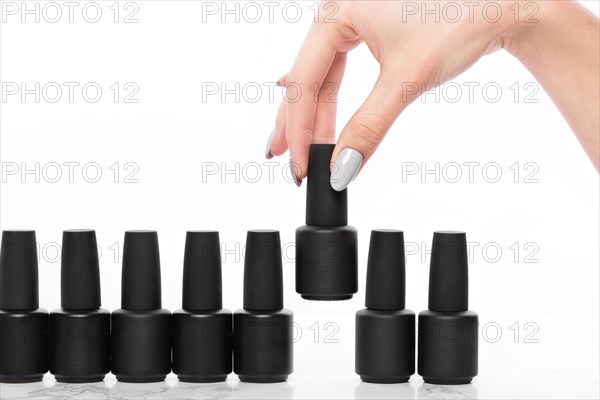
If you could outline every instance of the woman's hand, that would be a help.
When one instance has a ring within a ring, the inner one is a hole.
[[[337,190],[344,190],[372,155],[400,113],[424,92],[453,78],[470,67],[483,55],[505,48],[525,60],[519,41],[526,41],[536,29],[536,25],[552,27],[556,14],[575,7],[581,20],[582,9],[572,2],[492,1],[463,2],[449,1],[325,1],[321,3],[321,15],[328,15],[335,9],[334,22],[321,19],[312,25],[289,74],[280,80],[280,84],[287,88],[286,98],[295,101],[282,101],[277,114],[276,126],[267,144],[266,157],[281,155],[289,148],[298,186],[306,175],[309,143],[335,143],[336,102],[334,96],[342,80],[348,52],[364,41],[380,65],[380,75],[371,93],[341,132],[332,157],[337,172],[331,186]],[[597,19],[588,13],[586,23],[597,23]],[[593,47],[589,53],[597,59],[598,53]],[[540,16],[530,15],[533,8]],[[552,5],[546,3],[569,3],[561,5]],[[319,88],[317,100],[314,89]],[[527,52],[536,52],[528,47]]]

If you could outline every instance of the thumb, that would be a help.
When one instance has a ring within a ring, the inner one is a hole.
[[[380,75],[373,89],[366,100],[343,129],[338,140],[332,156],[332,168],[330,184],[335,191],[343,191],[356,176],[363,165],[375,151],[396,119],[408,104],[417,97],[418,91],[415,84],[411,86],[401,82],[397,75],[388,68],[382,68]]]

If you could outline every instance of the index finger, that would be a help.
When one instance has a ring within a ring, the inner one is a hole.
[[[318,102],[318,96],[319,90],[333,63],[336,51],[326,30],[324,25],[313,24],[310,29],[287,79],[286,88],[286,101],[288,101],[286,123],[286,138],[290,151],[290,157],[296,168],[296,177],[300,182],[306,175],[307,171],[309,146],[312,141],[315,119]]]

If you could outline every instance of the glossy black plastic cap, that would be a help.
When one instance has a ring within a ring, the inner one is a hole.
[[[99,257],[95,230],[80,229],[82,230],[67,230],[63,231],[61,262],[61,307],[65,309],[96,309],[101,307],[101,299],[99,265]]]
[[[311,144],[310,148],[309,157],[306,209],[306,225],[329,226],[338,226],[347,225],[347,189],[340,192],[336,191],[332,188],[330,183],[331,173],[330,167],[334,144]]]
[[[122,275],[121,308],[125,310],[140,311],[161,309],[161,286],[160,263],[158,240],[157,231],[148,231],[140,230],[138,231],[126,231],[124,241]]]
[[[396,230],[372,230],[371,235],[369,249],[367,272],[366,297],[366,307],[371,309],[382,310],[403,310],[405,307],[405,265],[404,236],[402,231]]]
[[[186,310],[218,310],[222,308],[222,285],[221,262],[219,233],[216,231],[188,231],[186,237],[183,278],[183,287],[182,308]]]
[[[468,310],[468,258],[466,236],[465,232],[442,231],[434,232],[432,247],[429,282],[429,310],[444,312],[456,312]]]
[[[36,238],[35,231],[31,230],[3,230],[0,251],[0,309],[5,310],[30,310],[39,308],[38,285],[38,264]]]
[[[283,308],[283,292],[282,261],[280,237],[279,231],[275,230],[250,230],[247,234],[245,253],[244,280],[244,293],[243,308],[249,310],[279,310]]]

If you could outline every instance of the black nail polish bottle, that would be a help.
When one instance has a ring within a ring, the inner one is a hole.
[[[38,263],[35,230],[4,230],[2,236],[0,251],[0,383],[19,383],[40,381],[48,370],[48,314],[45,309],[39,308],[38,285]]]
[[[222,282],[219,232],[215,231],[188,231],[186,237],[183,279],[182,309],[173,312],[173,371],[181,381],[203,383],[224,381],[232,370],[232,312],[222,308]]]
[[[162,309],[160,263],[157,231],[127,231],[125,235],[123,253],[121,308],[112,312],[111,318],[112,328],[111,337],[111,370],[118,380],[126,382],[153,382],[162,381],[171,370],[171,314],[168,310]]]
[[[244,308],[234,313],[234,371],[242,381],[260,383],[283,382],[293,372],[293,315],[291,311],[283,308],[283,290],[281,246],[279,231],[273,230],[250,230],[247,234],[244,275]]]
[[[347,225],[347,189],[337,193],[331,186],[330,181],[331,174],[330,167],[331,157],[335,146],[331,144],[313,144],[310,146],[308,174],[306,209],[306,225],[296,229],[296,291],[306,300],[349,300],[358,289],[357,231],[354,227]]]
[[[98,250],[95,230],[65,230],[63,233],[61,263],[61,309],[51,311],[49,321],[49,337],[50,371],[59,382],[101,382],[110,370],[110,311],[101,308],[101,300]]]
[[[368,260],[366,294],[366,308],[356,313],[355,371],[364,382],[379,383],[406,383],[415,371],[415,315],[413,311],[405,309],[405,261],[403,232],[398,230],[373,230],[371,234]]]
[[[429,282],[429,311],[424,311],[419,314],[418,329],[418,372],[427,383],[440,384],[469,384],[478,371],[478,314],[468,310],[468,258],[466,236],[464,232],[454,232],[444,231],[434,233],[432,247]]]

